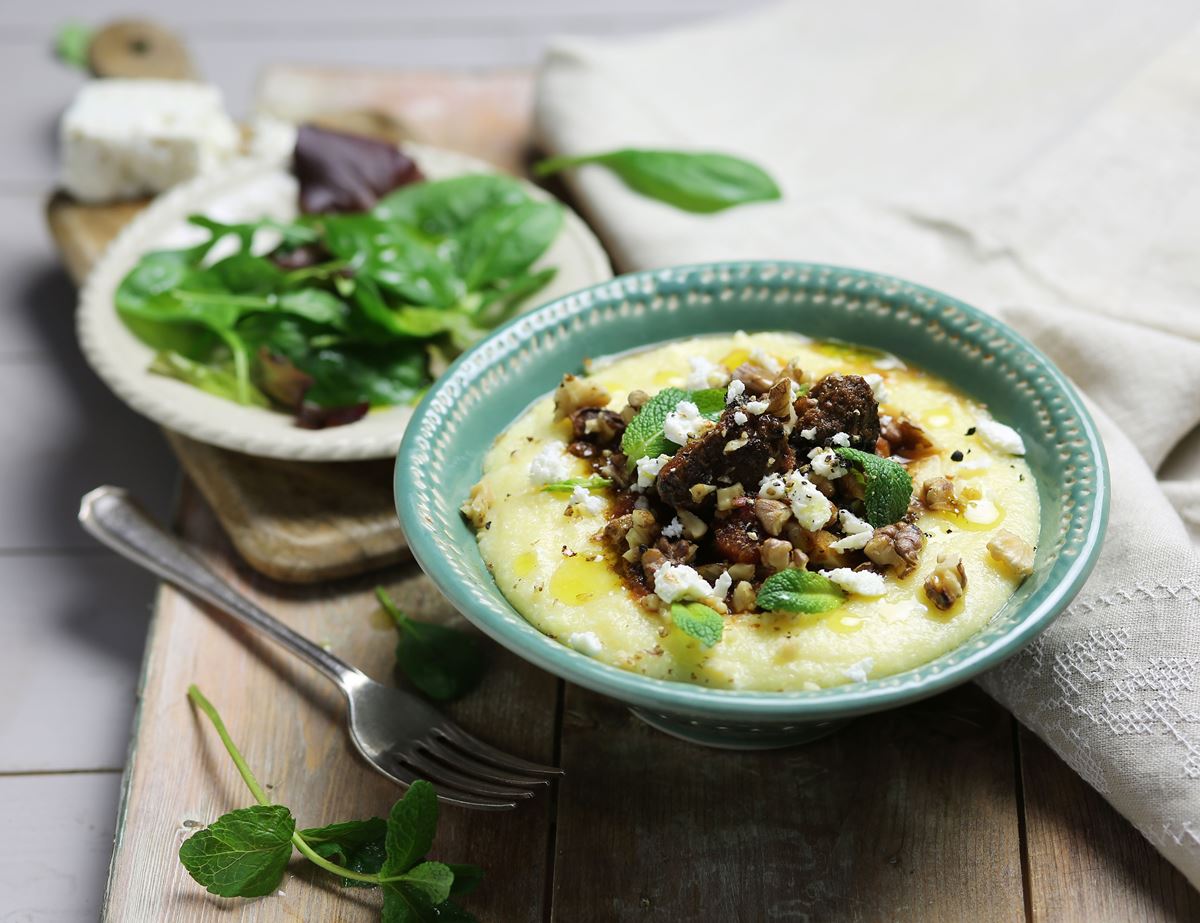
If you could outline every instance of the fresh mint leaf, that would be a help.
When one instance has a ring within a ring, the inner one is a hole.
[[[292,852],[292,835],[295,830],[295,821],[288,809],[278,805],[258,805],[231,812],[189,837],[180,847],[179,858],[191,876],[211,893],[224,897],[256,897],[271,893],[278,888]]]
[[[711,648],[720,641],[723,635],[723,617],[712,608],[700,603],[673,603],[671,607],[672,622],[680,630],[699,641],[705,648]]]
[[[430,902],[436,905],[448,899],[451,893],[454,876],[453,871],[445,864],[434,861],[425,861],[416,865],[395,879],[410,888],[421,891]]]
[[[673,387],[668,387],[661,390],[647,401],[629,423],[622,437],[621,450],[627,456],[629,467],[633,469],[638,459],[646,457],[657,458],[660,454],[674,455],[680,447],[666,438],[662,431],[667,416],[682,401],[692,401],[703,416],[710,420],[717,420],[725,409],[725,393],[719,389],[707,389],[691,392]]]
[[[428,781],[416,780],[408,789],[403,797],[394,804],[387,820],[386,844],[386,857],[380,874],[385,879],[399,877],[416,865],[430,850],[436,830],[438,819],[438,806],[436,790]]]
[[[366,820],[337,823],[318,828],[311,828],[300,831],[300,835],[319,855],[355,872],[366,874],[378,874],[385,858],[386,822],[383,818],[374,817]],[[343,887],[374,887],[372,883],[343,877],[342,882]]]
[[[77,21],[69,21],[60,26],[55,37],[55,51],[59,59],[69,65],[85,72],[89,70],[89,48],[94,34],[91,28]]]
[[[485,670],[486,662],[481,646],[474,636],[460,630],[411,618],[399,610],[382,587],[377,587],[376,595],[381,605],[396,624],[399,634],[396,650],[397,667],[417,688],[432,699],[446,701],[460,697],[476,685]]]
[[[776,611],[810,613],[819,613],[838,608],[846,596],[839,587],[823,575],[796,568],[789,568],[769,576],[761,586],[756,599],[758,607],[764,611]]]
[[[474,865],[449,863],[448,866],[453,874],[453,881],[450,893],[451,897],[462,897],[474,891],[482,881],[485,872],[479,867]]]
[[[878,528],[897,522],[906,514],[912,498],[913,486],[911,477],[903,466],[893,460],[848,447],[840,447],[835,450],[852,468],[861,473],[865,481],[865,508],[867,522]]]
[[[746,203],[780,199],[782,193],[769,175],[758,166],[739,158],[723,154],[640,149],[623,149],[605,153],[551,158],[536,165],[533,172],[541,177],[567,168],[588,164],[596,164],[608,168],[636,192],[690,212],[709,213]]]
[[[574,478],[561,481],[551,482],[542,486],[541,491],[555,493],[571,493],[577,487],[583,487],[589,490],[597,490],[610,487],[613,482],[609,479],[597,476]]]

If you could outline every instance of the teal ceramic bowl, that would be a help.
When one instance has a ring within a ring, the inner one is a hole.
[[[1076,391],[1046,357],[1004,324],[946,295],[891,277],[831,266],[781,262],[741,262],[689,266],[627,275],[556,300],[505,325],[460,358],[433,386],[409,424],[396,461],[395,494],[400,521],[418,563],[457,609],[484,632],[520,656],[564,679],[626,703],[641,719],[662,730],[703,744],[744,748],[780,747],[822,735],[855,715],[897,706],[943,691],[1003,662],[1045,629],[1079,590],[1094,564],[1101,545],[1108,510],[1108,476],[1102,443]],[[1042,516],[1035,572],[981,632],[957,649],[915,669],[887,677],[817,691],[780,693],[720,690],[649,678],[591,659],[542,634],[515,611],[493,581],[459,509],[481,472],[481,462],[492,441],[526,406],[555,387],[564,372],[581,370],[583,360],[688,336],[736,331],[786,330],[880,348],[944,377],[1022,433],[1038,484]]]

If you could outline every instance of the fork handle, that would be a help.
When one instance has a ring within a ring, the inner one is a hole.
[[[364,674],[268,614],[236,590],[190,551],[182,542],[159,525],[124,488],[104,486],[93,490],[82,498],[79,519],[85,529],[107,546],[180,588],[232,615],[246,625],[263,633],[283,647],[306,660],[339,685],[346,694],[370,680]]]

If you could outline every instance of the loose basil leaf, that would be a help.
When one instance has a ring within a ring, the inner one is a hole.
[[[224,897],[255,897],[270,894],[278,888],[292,853],[291,837],[295,829],[295,821],[288,808],[278,805],[258,805],[230,812],[186,839],[179,849],[180,860],[191,876],[211,893]]]
[[[768,577],[761,586],[756,601],[759,608],[764,611],[775,611],[813,613],[829,611],[842,605],[845,595],[839,587],[822,574],[795,568],[789,568]]]
[[[759,167],[742,159],[719,153],[700,153],[639,149],[624,149],[605,153],[551,158],[536,165],[533,171],[541,177],[566,168],[587,164],[597,164],[612,170],[631,188],[643,195],[660,200],[683,210],[700,213],[709,213],[752,202],[781,199],[780,190],[770,176]]]
[[[457,629],[413,619],[400,611],[382,588],[376,588],[377,599],[396,624],[399,634],[396,650],[397,667],[417,688],[432,699],[446,701],[460,697],[477,684],[487,666],[482,649],[475,637]]]
[[[680,630],[699,641],[705,648],[711,648],[720,641],[723,635],[724,621],[720,614],[710,607],[700,603],[673,603],[671,607],[672,622]]]
[[[861,474],[865,481],[865,508],[867,522],[878,528],[897,522],[905,516],[912,498],[913,486],[911,477],[903,466],[893,460],[848,447],[838,447],[835,452]]]

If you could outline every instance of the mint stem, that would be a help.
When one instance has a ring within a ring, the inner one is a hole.
[[[388,595],[382,586],[376,586],[375,593],[377,599],[384,610],[393,620],[398,627],[402,629],[408,629],[411,625],[410,619],[402,612],[398,608]]]
[[[210,720],[243,780],[258,803],[265,806],[272,803],[251,770],[227,729],[217,710],[193,683],[188,689],[188,697]],[[343,867],[329,861],[315,852],[299,833],[294,832],[291,839],[298,851],[314,864],[333,874],[355,880],[378,885],[384,881],[381,876],[357,872]]]

